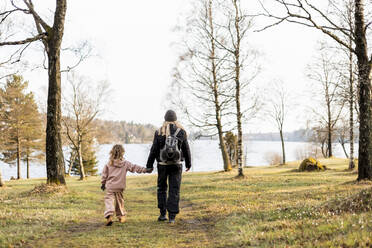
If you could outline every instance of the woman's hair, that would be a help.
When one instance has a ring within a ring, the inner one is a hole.
[[[170,134],[170,124],[173,124],[178,128],[182,129],[185,133],[186,135],[186,132],[182,125],[177,121],[172,122],[164,121],[162,126],[159,130],[159,135],[164,136],[169,136]]]
[[[119,159],[119,160],[123,160],[123,158],[125,151],[123,146],[119,144],[115,144],[117,145],[114,145],[110,152],[110,159],[109,164],[110,166],[113,165],[114,160]]]

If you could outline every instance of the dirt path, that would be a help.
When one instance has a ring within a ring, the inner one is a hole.
[[[180,218],[177,227],[179,233],[190,233],[190,232],[195,234],[194,238],[198,240],[200,247],[216,247],[214,243],[213,233],[216,219],[210,218],[209,219],[207,215],[203,216],[203,208],[195,204],[190,201],[181,201],[180,208],[182,212],[182,218]],[[200,213],[202,213],[202,217],[200,217]]]
[[[180,206],[182,213],[177,220],[176,224],[172,226],[166,226],[166,229],[170,234],[175,233],[183,238],[177,243],[170,247],[190,247],[191,243],[195,244],[195,240],[198,240],[199,247],[217,247],[214,243],[213,231],[216,220],[203,215],[203,209],[199,206],[194,204],[190,201],[182,201]],[[98,218],[88,218],[83,222],[67,225],[61,230],[46,235],[42,238],[37,240],[30,240],[22,245],[14,246],[17,247],[37,248],[48,247],[100,247],[96,244],[86,245],[76,243],[82,235],[86,235],[88,238],[93,233],[105,233],[109,231],[107,226],[106,228],[102,219]],[[112,243],[112,237],[107,236],[107,243],[102,247],[120,247],[119,244]],[[153,224],[158,225],[155,217]],[[150,243],[149,247],[153,247]],[[96,215],[99,215],[98,210]]]
[[[83,233],[89,233],[96,230],[101,228],[105,228],[102,221],[96,219],[87,219],[87,222],[78,223],[66,226],[66,229],[55,232],[57,233],[52,233],[44,236],[44,238],[25,243],[26,244],[19,246],[15,246],[18,247],[37,248],[46,247],[50,248],[55,247],[89,247],[87,246],[80,246],[77,244],[74,246],[70,246],[65,242],[73,237],[79,235]]]

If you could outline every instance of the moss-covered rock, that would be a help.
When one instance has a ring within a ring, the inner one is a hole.
[[[310,157],[311,158],[307,158],[302,161],[299,168],[299,171],[322,171],[326,170],[326,167],[320,163],[320,162],[315,159]]]

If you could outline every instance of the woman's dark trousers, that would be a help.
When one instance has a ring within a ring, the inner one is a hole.
[[[180,187],[182,174],[182,165],[158,165],[158,186],[157,191],[158,207],[160,210],[161,215],[165,215],[168,210],[169,218],[174,219],[179,212]],[[169,191],[168,188],[168,182],[169,184]],[[167,189],[168,191],[168,198],[167,195]]]

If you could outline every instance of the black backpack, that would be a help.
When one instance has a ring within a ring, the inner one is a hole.
[[[160,158],[161,162],[166,163],[180,163],[181,161],[181,152],[178,146],[178,142],[179,140],[177,137],[178,133],[182,130],[178,127],[176,131],[172,136],[172,134],[166,137],[165,144],[160,150]]]

